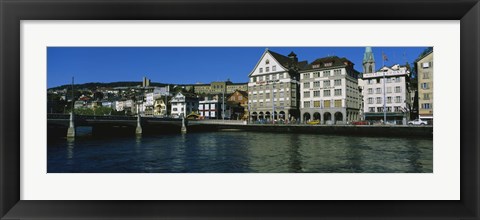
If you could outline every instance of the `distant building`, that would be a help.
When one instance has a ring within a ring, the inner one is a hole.
[[[299,105],[300,98],[299,93],[299,70],[306,66],[307,61],[303,61],[299,62],[296,54],[292,52],[287,56],[282,55],[266,49],[249,75],[248,90],[248,94],[250,109],[250,120],[257,121],[255,120],[289,119],[296,119],[300,118]]]
[[[300,98],[301,96],[300,110],[302,115],[301,122],[307,122],[311,120],[318,120],[322,124],[345,124],[359,119],[359,110],[361,103],[360,95],[358,85],[358,77],[359,73],[354,69],[354,64],[349,60],[345,58],[340,58],[336,56],[330,56],[317,59],[308,65],[307,67],[300,71]]]
[[[433,122],[433,99],[434,101],[433,92],[434,88],[433,81],[434,74],[433,59],[433,50],[432,50],[416,61],[415,64],[417,68],[418,90],[418,100],[419,118],[428,121]]]
[[[185,117],[192,112],[198,112],[199,98],[195,95],[196,94],[179,92],[171,99],[171,116],[174,117]]]
[[[150,85],[151,80],[146,77],[143,77],[142,83],[142,87],[149,87]]]
[[[213,82],[209,84],[194,84],[184,85],[184,88],[188,91],[192,91],[197,94],[207,95],[220,94],[224,93],[226,94],[230,94],[236,91],[237,90],[243,91],[247,91],[248,87],[247,83],[232,83],[231,81],[227,80],[228,81]]]

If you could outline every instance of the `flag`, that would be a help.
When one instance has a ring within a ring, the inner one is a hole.
[[[384,61],[388,61],[388,57],[386,56],[387,55],[382,52],[382,58]]]

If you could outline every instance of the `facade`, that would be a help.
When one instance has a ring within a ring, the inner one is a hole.
[[[220,119],[222,115],[222,110],[221,105],[222,107],[222,103],[220,100],[216,99],[210,99],[206,99],[201,101],[199,101],[199,113],[201,117],[208,119]]]
[[[167,103],[165,103],[165,101],[161,96],[154,101],[154,108],[153,115],[158,116],[167,116],[168,114],[167,110],[168,108]]]
[[[390,67],[385,66],[373,73],[363,73],[363,79],[364,83],[363,94],[364,110],[365,120],[376,121],[384,121],[386,116],[386,123],[393,124],[406,124],[406,121],[409,117],[408,107],[411,105],[411,100],[409,87],[410,71],[408,67],[396,64]]]
[[[299,105],[300,100],[299,91],[299,70],[306,66],[307,61],[298,62],[297,55],[292,52],[287,56],[282,55],[266,49],[254,68],[249,75],[248,90],[248,100],[250,108],[250,121],[279,119],[282,120],[296,120],[300,118]]]
[[[417,60],[416,65],[417,69],[418,89],[418,100],[419,118],[426,121],[433,122],[433,88],[434,90],[433,83],[434,72],[433,65],[433,50]]]
[[[197,112],[199,103],[198,97],[194,94],[190,93],[186,93],[178,92],[171,100],[171,116],[176,118],[181,117],[185,117],[192,112]]]
[[[340,58],[336,56],[331,56],[318,59],[309,64],[306,68],[300,71],[300,103],[301,121],[305,123],[312,120],[317,120],[322,124],[345,124],[359,119],[359,111],[361,103],[360,95],[358,85],[358,72],[354,70],[354,64],[346,58]]]

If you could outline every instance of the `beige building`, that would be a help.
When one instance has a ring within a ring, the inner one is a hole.
[[[318,120],[322,124],[346,124],[359,119],[359,109],[361,104],[361,100],[358,85],[358,77],[359,73],[354,69],[354,64],[346,58],[340,58],[336,56],[330,56],[315,60],[300,71],[300,104],[301,118],[302,122],[307,122],[311,120]]]
[[[433,98],[434,100],[433,93],[434,88],[433,81],[434,74],[433,59],[433,50],[417,60],[416,64],[417,68],[418,90],[418,100],[419,118],[423,120],[429,121],[433,121]]]

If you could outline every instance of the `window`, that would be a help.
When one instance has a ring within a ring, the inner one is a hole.
[[[269,60],[267,59],[265,62],[265,64],[269,64]]]
[[[320,77],[320,72],[314,72],[313,75],[314,78],[316,78]]]
[[[275,65],[273,66],[272,67],[272,71],[276,71],[276,65]]]
[[[381,94],[381,88],[376,88],[376,94]]]
[[[317,88],[320,87],[320,81],[315,81],[313,84],[313,86]]]
[[[424,93],[424,98],[422,99],[426,100],[430,100],[430,94],[428,93]]]
[[[401,87],[400,86],[396,86],[395,89],[395,93],[400,93],[401,91]]]
[[[376,80],[376,84],[380,84],[380,78],[377,78]]]
[[[401,109],[401,107],[399,106],[395,106],[394,108],[395,112],[402,112]]]
[[[387,87],[387,93],[392,93],[392,87]]]
[[[341,75],[341,69],[336,69],[338,70],[334,70],[334,75],[336,76]]]
[[[310,88],[310,82],[306,82],[303,84],[304,88]]]
[[[392,112],[392,107],[386,107],[386,111],[388,112]]]
[[[342,100],[334,100],[334,103],[335,107],[342,107]]]
[[[428,83],[422,83],[421,86],[422,89],[428,89],[429,87]]]
[[[422,105],[422,109],[431,109],[431,104],[429,103],[423,103]]]
[[[386,81],[387,83],[391,83],[392,81],[392,79],[391,78],[387,78]]]
[[[335,80],[334,81],[334,85],[336,86],[340,86],[341,84],[341,79],[337,79]]]
[[[372,97],[371,97],[369,98],[368,99],[368,104],[373,104],[373,102],[374,102]]]
[[[428,72],[424,72],[423,75],[423,79],[429,79],[429,73]]]
[[[425,68],[423,69],[428,68],[430,67],[430,62],[425,62],[423,63],[422,64],[422,68]]]
[[[384,112],[383,107],[377,107],[377,112],[383,112],[383,110]]]
[[[266,72],[269,72],[269,67],[267,67],[265,68]]]
[[[330,102],[330,100],[325,100],[324,103],[324,107],[326,108],[330,108],[331,107]]]
[[[284,98],[284,92],[282,91],[280,91],[279,96],[280,98]]]
[[[381,97],[376,97],[376,102],[377,104],[381,104],[382,102],[382,101]]]
[[[392,103],[392,97],[387,97],[387,103]]]
[[[369,112],[375,112],[375,108],[373,107],[369,107]]]
[[[309,98],[310,96],[310,91],[305,91],[304,94],[304,98]]]
[[[403,78],[399,77],[396,77],[396,82],[401,82],[402,80],[401,79]]]
[[[325,80],[323,81],[324,87],[329,87],[330,85],[330,80]]]
[[[395,103],[400,103],[401,101],[401,97],[400,96],[396,96],[395,99]]]
[[[259,73],[263,73],[263,68],[259,68]]]
[[[334,95],[337,96],[343,95],[342,94],[342,89],[335,89],[334,91]]]
[[[324,97],[326,97],[330,96],[330,90],[324,90]]]
[[[314,64],[313,63],[312,68],[319,68],[320,66],[320,64]]]
[[[330,70],[326,71],[323,71],[323,76],[326,77],[330,76]]]
[[[333,63],[331,62],[327,63],[324,63],[325,68],[326,67],[329,67],[333,65]]]
[[[319,108],[320,106],[320,101],[314,101],[314,106],[315,108]]]
[[[368,94],[373,94],[373,88],[368,88]]]
[[[240,101],[244,98],[242,96],[238,96],[238,100]]]
[[[270,93],[265,93],[265,99],[269,99],[270,97]]]
[[[263,107],[263,102],[260,102],[259,106],[262,107]]]
[[[320,91],[314,91],[314,97],[320,97]]]
[[[310,101],[304,101],[303,105],[304,103],[304,108],[309,108],[310,106]]]

